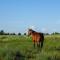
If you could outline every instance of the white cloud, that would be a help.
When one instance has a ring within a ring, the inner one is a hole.
[[[32,29],[36,31],[37,29],[37,27],[33,25],[30,25],[32,26],[28,26],[25,30],[25,33],[28,34],[28,29]]]
[[[48,28],[43,28],[40,30],[44,33],[48,33]]]
[[[36,27],[33,25],[32,25],[27,28],[31,29],[36,30]]]

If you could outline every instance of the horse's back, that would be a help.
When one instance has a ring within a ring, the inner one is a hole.
[[[33,34],[32,39],[33,41],[37,42],[43,40],[44,40],[44,36],[43,33],[39,33],[37,32]]]

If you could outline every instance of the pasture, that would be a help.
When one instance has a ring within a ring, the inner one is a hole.
[[[33,44],[33,43],[31,39],[31,37],[24,36],[12,35],[0,35],[0,60],[14,60],[15,57],[17,52],[19,52],[20,56],[20,60],[60,60],[60,35],[49,35],[45,36],[44,45],[42,49],[43,50],[41,50],[36,47],[34,49]]]

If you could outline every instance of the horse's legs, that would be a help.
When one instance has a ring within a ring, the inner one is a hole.
[[[43,42],[45,41],[41,41],[41,49],[43,46]]]
[[[35,39],[34,41],[34,49],[35,47]]]
[[[39,49],[40,45],[40,42],[37,42],[37,46]]]
[[[39,43],[37,41],[37,47],[39,47]]]
[[[40,47],[40,41],[39,43],[39,49]]]
[[[44,37],[45,36],[42,36],[41,43],[41,49],[43,47]]]

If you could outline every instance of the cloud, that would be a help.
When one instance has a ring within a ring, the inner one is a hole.
[[[33,29],[34,31],[35,27],[36,26],[29,26],[25,29],[25,33],[28,33],[28,29]]]
[[[28,34],[28,29],[32,29],[36,31],[37,29],[37,27],[33,25],[28,26],[25,30],[25,33]]]
[[[32,25],[27,28],[31,29],[36,30],[36,26]]]
[[[43,28],[40,30],[44,33],[48,33],[48,28]]]
[[[35,29],[35,26],[30,26],[31,29]]]

